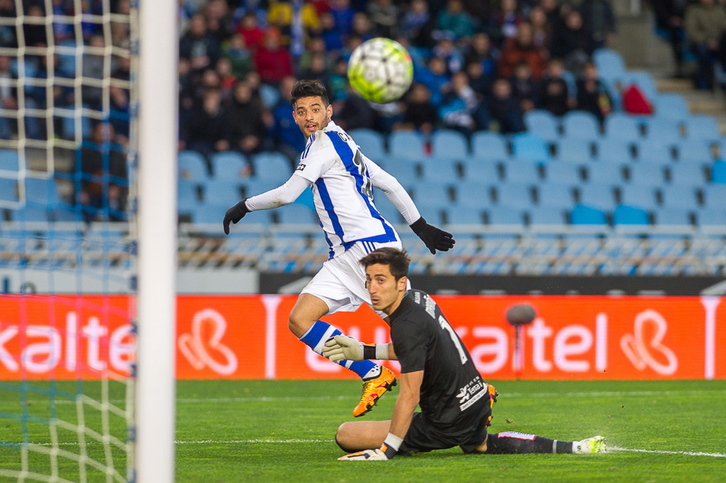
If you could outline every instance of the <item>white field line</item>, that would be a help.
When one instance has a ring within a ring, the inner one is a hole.
[[[634,449],[615,447],[609,446],[607,451],[632,452],[642,453],[659,454],[675,455],[698,456],[702,456],[720,458],[726,458],[726,454],[720,453],[693,452],[683,451],[676,451],[654,450],[638,449]]]

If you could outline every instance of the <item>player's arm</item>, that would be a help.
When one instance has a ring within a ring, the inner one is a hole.
[[[258,195],[246,198],[227,210],[223,221],[223,225],[225,234],[229,234],[229,226],[230,222],[235,223],[239,222],[248,212],[266,209],[276,208],[293,202],[313,183],[309,180],[300,176],[293,174],[283,185]]]
[[[384,344],[365,344],[350,336],[336,335],[327,340],[322,348],[323,356],[334,362],[342,360],[360,361],[368,359],[381,360],[398,360],[392,343]]]

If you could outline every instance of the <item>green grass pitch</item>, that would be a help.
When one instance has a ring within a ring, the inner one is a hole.
[[[176,481],[181,482],[399,482],[594,481],[648,482],[653,481],[726,481],[726,381],[606,381],[590,382],[568,381],[491,381],[500,391],[500,401],[495,405],[492,432],[512,430],[531,433],[562,440],[572,440],[603,434],[613,449],[606,455],[465,455],[456,449],[396,458],[389,462],[339,462],[335,459],[343,454],[332,439],[338,424],[353,419],[351,411],[359,395],[360,383],[351,381],[179,381],[177,389]],[[393,390],[365,418],[389,420],[397,390]],[[19,462],[17,449],[0,446],[0,469],[17,469]],[[0,441],[18,441],[18,422],[1,420]],[[61,463],[62,476],[72,481],[77,480],[77,464]],[[31,425],[31,440],[40,443],[47,433],[40,425]],[[36,455],[31,462],[40,473],[48,466],[45,455]],[[0,398],[0,414],[9,414],[17,405]],[[31,404],[36,412],[42,409],[44,403],[35,396]],[[103,475],[91,473],[88,481],[105,481]]]

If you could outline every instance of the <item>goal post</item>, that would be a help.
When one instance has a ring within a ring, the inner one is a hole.
[[[175,397],[175,292],[177,221],[176,197],[177,181],[177,106],[178,20],[175,0],[147,0],[139,2],[138,83],[138,191],[138,306],[138,357],[136,396],[136,464],[137,480],[141,483],[170,483],[174,481]]]

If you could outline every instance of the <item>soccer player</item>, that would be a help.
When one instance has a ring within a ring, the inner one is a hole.
[[[325,87],[318,81],[304,80],[296,83],[292,90],[293,118],[307,139],[298,167],[289,180],[279,187],[241,201],[227,211],[223,221],[224,233],[229,234],[230,223],[237,223],[250,211],[275,208],[291,203],[308,187],[312,188],[316,210],[329,247],[329,258],[313,279],[302,291],[289,316],[289,329],[304,343],[321,356],[324,342],[342,331],[319,319],[327,314],[343,311],[355,311],[363,303],[371,303],[364,286],[364,271],[359,262],[361,257],[380,247],[402,247],[401,242],[394,228],[378,211],[373,201],[372,187],[380,188],[398,209],[416,234],[421,238],[432,253],[450,250],[455,245],[452,235],[426,222],[405,190],[396,179],[366,157],[348,134],[331,120],[332,110]],[[363,394],[352,414],[357,417],[369,412],[380,397],[398,382],[391,371],[370,361],[337,360],[338,364],[356,373],[363,381]]]
[[[409,454],[459,446],[466,453],[510,454],[519,453],[598,453],[606,450],[604,438],[599,436],[573,442],[559,441],[524,433],[508,432],[486,434],[491,419],[492,407],[497,395],[496,390],[485,382],[477,371],[468,351],[433,299],[421,290],[407,290],[408,257],[404,251],[389,246],[372,252],[360,260],[366,271],[366,286],[374,308],[388,315],[392,342],[388,344],[365,345],[350,337],[338,335],[325,342],[323,352],[330,360],[396,359],[401,363],[400,392],[390,421],[358,421],[342,423],[336,434],[336,442],[345,451],[351,453],[338,459],[346,461],[390,460],[398,453]],[[422,412],[414,412],[418,404]]]

